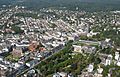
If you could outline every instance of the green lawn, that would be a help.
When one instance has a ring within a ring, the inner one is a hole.
[[[19,59],[19,57],[13,57],[12,54],[10,54],[4,58],[7,60],[13,62],[17,62]]]

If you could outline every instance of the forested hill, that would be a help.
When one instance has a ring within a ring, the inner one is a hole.
[[[92,11],[101,10],[114,10],[112,9],[116,10],[120,10],[120,0],[0,0],[0,5],[4,4],[19,5],[23,5],[28,7],[29,8],[35,9],[51,7],[67,7],[67,9],[73,10],[77,7],[78,7],[82,10]]]
[[[39,8],[48,7],[67,7],[67,9],[74,10],[75,10],[76,7],[78,7],[81,9],[79,10],[94,11],[109,10],[120,10],[120,0],[25,0],[23,3],[23,5],[25,5],[30,8],[35,8],[35,9]]]
[[[73,4],[74,6],[74,3],[80,3],[85,2],[89,3],[87,2],[92,3],[101,3],[105,4],[103,3],[112,4],[118,4],[119,3],[120,5],[120,0],[0,0],[0,5],[3,4],[13,4],[11,3],[15,4],[14,3],[22,4],[20,3],[25,4],[31,4],[32,2],[33,5],[38,4],[43,4],[44,5],[46,3],[53,4],[51,5],[60,4],[64,4],[62,3],[67,4]]]

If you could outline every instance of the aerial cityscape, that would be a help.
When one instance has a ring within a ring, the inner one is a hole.
[[[0,0],[0,77],[120,77],[120,0]]]

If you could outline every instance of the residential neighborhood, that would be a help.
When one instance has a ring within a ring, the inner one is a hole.
[[[77,11],[63,10],[51,8],[44,8],[37,11],[25,9],[27,8],[23,6],[14,6],[16,7],[3,8],[0,11],[0,77],[119,77],[120,75],[120,25],[120,12],[118,11],[100,12],[95,12]]]

